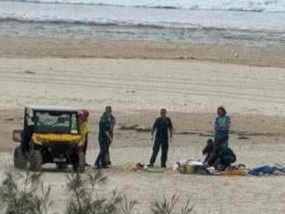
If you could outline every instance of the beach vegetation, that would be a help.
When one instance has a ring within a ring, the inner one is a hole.
[[[84,174],[77,173],[67,174],[67,181],[64,193],[70,196],[64,201],[63,211],[57,211],[57,213],[74,214],[135,214],[138,210],[138,201],[134,200],[129,200],[124,192],[116,190],[111,191],[111,193],[107,191],[101,191],[105,189],[102,185],[106,183],[107,177],[103,175],[100,171],[89,171]],[[51,196],[51,186],[46,186],[41,178],[43,174],[39,173],[35,173],[28,170],[23,172],[15,171],[6,173],[5,177],[0,186],[0,214],[49,214],[54,213],[52,210],[54,202]],[[155,200],[150,203],[150,214],[188,214],[192,213],[194,206],[190,199],[185,202],[182,208],[178,206],[179,198],[178,194],[173,194],[169,200],[165,197],[161,200]]]

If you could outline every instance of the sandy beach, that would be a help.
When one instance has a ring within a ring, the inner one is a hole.
[[[61,39],[45,37],[5,36],[0,36],[0,56],[11,58],[15,57],[26,58],[50,57],[69,58],[113,58],[142,59],[168,59],[208,61],[213,62],[239,64],[254,66],[273,67],[285,67],[284,56],[285,58],[285,51],[283,46],[267,46],[263,47],[249,46],[244,43],[228,44],[222,45],[200,44],[165,42],[141,41],[124,41],[104,40],[88,39],[90,40],[74,39]]]
[[[98,119],[106,105],[112,105],[118,122],[111,152],[114,167],[105,171],[108,178],[108,183],[97,190],[104,192],[115,189],[124,190],[127,196],[139,201],[135,212],[139,214],[147,213],[151,200],[179,193],[181,198],[180,205],[190,196],[195,204],[194,213],[239,213],[254,214],[258,212],[271,214],[284,213],[285,194],[283,177],[219,177],[186,175],[170,170],[163,173],[129,172],[124,169],[129,163],[148,162],[151,151],[150,133],[120,130],[121,125],[139,125],[143,127],[151,126],[161,107],[167,108],[175,126],[175,134],[169,153],[168,165],[172,166],[178,159],[202,159],[201,151],[207,139],[212,136],[216,108],[223,104],[232,118],[232,133],[230,139],[230,145],[236,153],[239,163],[243,163],[250,167],[278,163],[284,166],[285,132],[285,87],[284,50],[273,48],[263,48],[221,46],[205,47],[197,45],[168,44],[137,42],[106,42],[66,41],[38,38],[0,37],[0,46],[0,134],[1,138],[0,147],[1,153],[0,175],[2,180],[5,171],[13,169],[12,152],[17,144],[13,143],[11,137],[12,130],[21,128],[23,116],[23,107],[28,104],[72,105],[90,110],[90,143],[86,160],[92,164],[98,151],[97,139]],[[59,172],[54,173],[44,170],[42,179],[52,187],[52,196],[55,201],[52,213],[64,213],[66,194],[62,194],[66,182],[65,173]]]

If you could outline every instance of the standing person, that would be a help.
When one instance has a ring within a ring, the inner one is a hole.
[[[231,120],[229,116],[226,115],[227,113],[224,107],[220,106],[217,110],[217,114],[218,116],[216,118],[214,127],[215,131],[215,145],[218,147],[223,147],[223,146],[227,147],[228,145],[229,136],[229,132],[231,124]]]
[[[171,139],[172,138],[173,132],[173,125],[171,120],[167,115],[167,110],[163,108],[163,109],[160,110],[160,117],[156,119],[151,132],[152,138],[155,132],[155,139],[153,147],[153,152],[150,160],[149,167],[153,167],[154,164],[158,153],[161,146],[161,167],[166,168],[167,155],[168,151],[169,143],[169,134]]]
[[[79,112],[79,126],[81,137],[81,139],[83,143],[83,152],[86,157],[86,153],[88,144],[88,131],[89,133],[88,126],[88,122],[89,112],[86,110],[82,110],[80,111]],[[88,165],[86,162],[85,165]]]
[[[105,109],[105,111],[101,117],[100,120],[108,120],[110,123],[110,127],[111,125],[110,130],[111,128],[110,133],[113,140],[114,134],[114,129],[116,122],[116,118],[113,116],[112,111],[112,107],[110,106],[106,106]],[[107,165],[111,165],[110,154],[109,148],[105,156],[105,160]]]
[[[99,153],[94,165],[95,165],[96,168],[108,168],[108,166],[106,162],[106,155],[109,149],[110,144],[111,144],[113,139],[112,136],[112,125],[110,120],[109,119],[108,114],[111,112],[107,111],[109,112],[105,111],[106,115],[100,119],[99,124],[99,137],[98,137],[100,149]]]

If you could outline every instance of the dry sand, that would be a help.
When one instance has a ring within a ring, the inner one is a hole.
[[[175,125],[175,135],[169,153],[169,166],[181,159],[202,159],[201,150],[207,138],[211,136],[215,110],[218,105],[225,105],[232,119],[233,126],[230,144],[238,157],[238,162],[244,163],[249,167],[265,164],[279,163],[285,165],[284,153],[285,113],[285,69],[274,67],[273,61],[267,61],[272,67],[252,67],[240,65],[183,60],[78,58],[75,47],[81,51],[82,46],[72,46],[65,52],[68,58],[64,59],[51,54],[40,54],[44,49],[34,51],[27,46],[20,50],[15,38],[1,38],[0,43],[0,81],[1,85],[0,96],[0,134],[1,138],[0,175],[2,180],[5,171],[13,169],[12,151],[16,144],[11,141],[11,133],[13,129],[21,128],[24,104],[54,104],[79,106],[91,110],[90,123],[91,137],[87,159],[92,164],[98,151],[97,140],[98,118],[105,105],[112,104],[118,121],[118,126],[136,124],[146,127],[150,127],[160,107],[166,107]],[[242,213],[249,214],[264,213],[271,214],[284,213],[285,194],[284,177],[221,177],[182,175],[171,170],[164,173],[130,172],[123,169],[128,163],[147,162],[151,151],[150,133],[118,130],[111,150],[114,167],[104,172],[109,177],[107,184],[101,187],[98,191],[108,192],[116,188],[123,190],[130,198],[138,200],[137,214],[148,213],[150,201],[177,193],[181,196],[180,206],[189,196],[196,205],[194,213]],[[64,191],[67,173],[45,171],[43,175],[44,183],[52,185],[52,195],[55,202],[52,213],[64,213],[64,206],[67,196]],[[64,50],[65,44],[56,41],[60,50]],[[38,40],[28,39],[36,43],[31,47],[42,47],[37,45]],[[11,48],[2,41],[10,42],[14,39]],[[256,59],[254,55],[247,52],[249,59]],[[124,49],[115,49],[114,53],[119,54]],[[239,136],[245,136],[249,139],[241,140]],[[167,58],[158,54],[156,58]],[[125,50],[130,55],[135,56]],[[63,57],[62,53],[58,56]]]

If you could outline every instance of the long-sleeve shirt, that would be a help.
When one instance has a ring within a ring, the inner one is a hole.
[[[218,116],[215,121],[215,138],[218,139],[222,139],[228,137],[231,124],[231,120],[229,116]]]
[[[229,116],[220,116],[216,118],[215,123],[215,130],[218,131],[229,131],[231,123],[231,120]]]

